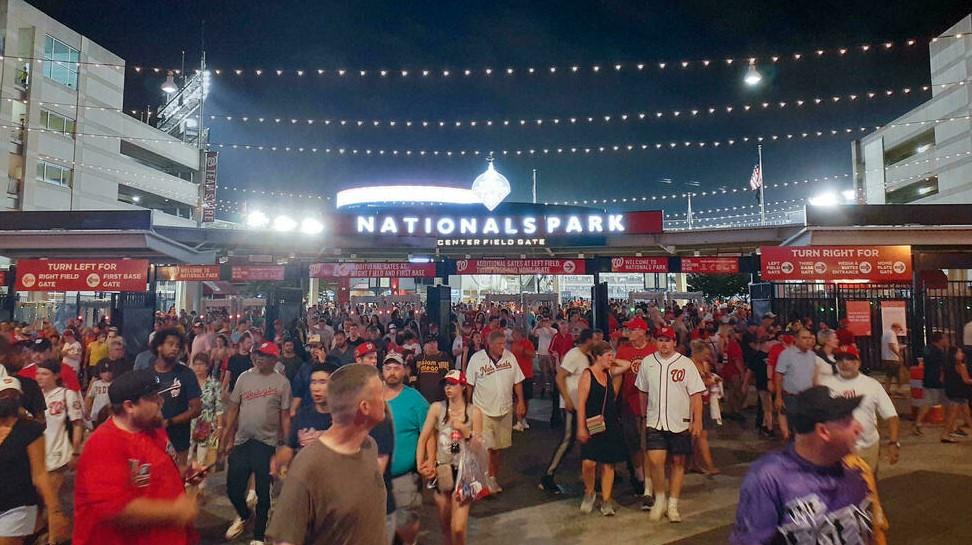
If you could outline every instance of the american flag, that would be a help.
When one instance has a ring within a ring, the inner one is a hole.
[[[758,191],[761,187],[763,183],[763,179],[760,167],[757,163],[754,167],[749,184],[753,191]]]

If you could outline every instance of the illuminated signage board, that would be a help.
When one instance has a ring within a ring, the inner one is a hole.
[[[516,239],[533,241],[560,236],[597,236],[631,234],[656,234],[662,232],[662,213],[658,211],[623,213],[586,213],[539,215],[534,216],[522,215],[485,216],[398,214],[355,215],[351,227],[351,234],[399,237],[405,236],[432,237],[443,240],[465,241],[456,245],[476,245],[465,242],[470,240],[491,241],[483,245],[519,245]]]

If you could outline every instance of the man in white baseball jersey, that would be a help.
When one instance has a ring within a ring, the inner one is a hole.
[[[650,511],[649,520],[659,521],[665,513],[670,522],[682,522],[677,506],[683,482],[685,457],[692,454],[692,440],[700,435],[702,427],[702,396],[705,386],[693,361],[675,351],[676,333],[672,328],[667,326],[658,329],[656,333],[657,352],[643,359],[635,383],[643,404],[647,406],[646,416],[647,432],[646,443],[651,481],[655,490],[655,502]],[[665,490],[665,471],[666,459],[669,452],[672,456],[670,488],[668,495]]]
[[[498,475],[502,451],[512,446],[512,429],[513,395],[516,399],[515,413],[518,419],[525,419],[527,410],[523,392],[524,375],[514,355],[505,348],[506,339],[504,330],[494,330],[489,334],[487,347],[471,356],[467,369],[468,388],[472,390],[472,402],[483,412],[483,438],[489,454],[489,473],[491,477],[490,488],[493,493],[502,492],[501,488],[495,481]]]
[[[880,439],[878,428],[878,416],[887,421],[889,430],[888,453],[889,461],[893,466],[898,460],[901,446],[899,442],[899,416],[891,399],[881,383],[875,379],[860,373],[861,361],[856,351],[840,352],[835,354],[839,374],[822,377],[821,384],[827,386],[832,392],[846,398],[864,397],[853,413],[855,420],[861,425],[862,431],[856,443],[856,452],[870,467],[876,474],[879,461]]]

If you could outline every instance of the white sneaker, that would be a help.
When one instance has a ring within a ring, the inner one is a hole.
[[[257,504],[258,498],[256,491],[254,489],[250,489],[247,494],[246,503],[249,509],[253,510]]]
[[[657,495],[654,504],[650,510],[649,515],[649,521],[660,521],[665,513],[667,508],[667,498],[663,495]]]
[[[225,538],[230,541],[234,540],[240,536],[244,532],[246,525],[248,521],[236,516],[233,521],[227,530],[225,534]]]
[[[499,484],[494,476],[488,476],[487,485],[489,489],[491,494],[498,494],[502,492],[503,488]]]
[[[265,545],[265,542],[261,540],[251,540],[249,544],[250,545]]]
[[[669,504],[667,509],[666,515],[671,523],[678,523],[682,521],[677,505]]]
[[[526,429],[530,429],[530,426],[527,420],[525,419],[521,421],[522,426]]]
[[[519,432],[522,432],[526,430],[526,428],[522,422],[518,422],[512,426],[512,430]]]
[[[588,514],[592,512],[595,502],[595,494],[585,495],[583,499],[579,510],[583,513]]]

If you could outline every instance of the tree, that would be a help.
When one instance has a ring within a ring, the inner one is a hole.
[[[733,296],[746,294],[748,292],[749,276],[745,274],[727,275],[701,274],[688,274],[687,279],[688,291],[698,291],[703,293],[706,297],[713,298],[727,298]]]

